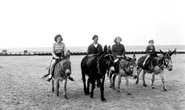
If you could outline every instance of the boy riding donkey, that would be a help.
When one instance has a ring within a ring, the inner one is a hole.
[[[87,65],[90,65],[91,61],[94,59],[97,54],[103,51],[102,45],[98,43],[98,39],[99,39],[98,35],[94,35],[92,39],[93,41],[93,43],[88,46],[87,53],[89,57],[89,60],[87,61]],[[100,82],[101,81],[97,80],[97,87],[100,87]]]
[[[52,51],[52,56],[53,56],[50,67],[49,66],[49,71],[50,75],[49,73],[49,78],[46,80],[49,81],[52,79],[53,75],[52,73],[53,73],[55,65],[56,65],[56,63],[62,60],[63,60],[63,58],[68,56],[69,54],[67,50],[66,49],[65,43],[62,42],[63,40],[62,36],[59,34],[55,36],[54,39],[55,43],[53,44]],[[74,81],[74,79],[70,76],[67,78],[70,79],[72,81]]]
[[[154,40],[149,40],[148,44],[149,42],[149,44],[146,48],[146,52],[147,54],[145,59],[143,63],[143,67],[148,68],[150,70],[154,69],[153,68],[152,65],[148,65],[152,63],[150,63],[154,57],[157,57],[157,54],[155,52]],[[147,67],[148,66],[150,67]]]

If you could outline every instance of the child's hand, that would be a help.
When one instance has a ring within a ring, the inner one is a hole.
[[[59,59],[61,57],[55,57],[55,59]]]

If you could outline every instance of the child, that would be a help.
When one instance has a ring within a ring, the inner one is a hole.
[[[113,56],[117,59],[113,62],[115,62],[116,72],[117,74],[119,71],[119,59],[118,61],[119,57],[121,57],[125,58],[125,48],[123,44],[121,44],[122,39],[120,38],[122,37],[117,37],[114,39],[114,43],[116,43],[112,46],[112,50]]]
[[[144,67],[147,60],[151,55],[152,54],[156,53],[155,52],[154,40],[149,40],[148,44],[149,42],[149,44],[146,49],[146,51],[147,55],[143,63],[143,65]]]
[[[52,73],[54,69],[55,63],[56,65],[57,60],[62,59],[63,59],[63,56],[67,54],[67,51],[64,43],[62,42],[63,40],[62,36],[59,34],[55,36],[54,39],[55,43],[53,44],[52,51],[52,56],[53,56],[50,67],[50,72],[49,76],[48,81],[50,81],[52,77]],[[73,78],[69,76],[69,78],[72,82],[73,81],[75,80]]]

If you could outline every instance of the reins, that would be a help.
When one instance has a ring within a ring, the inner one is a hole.
[[[156,64],[163,70],[165,68],[169,67],[168,66],[165,61],[165,58],[168,58],[165,56],[163,56],[161,60],[162,60],[161,66],[160,64]],[[160,60],[159,59],[159,61],[160,61]]]
[[[104,68],[100,65],[99,61],[100,63],[100,58],[101,60],[104,56],[104,58],[108,56],[110,57],[110,56],[114,57],[113,56],[112,54],[105,54],[107,55],[103,54],[98,58],[97,62],[97,66],[98,72],[101,76],[104,76],[100,70],[100,68]]]
[[[100,70],[100,68],[101,64],[100,66],[99,61],[103,56],[105,54],[103,54],[98,58],[97,62],[97,66],[98,72],[101,76],[103,76]]]

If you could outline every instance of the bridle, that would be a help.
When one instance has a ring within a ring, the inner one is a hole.
[[[100,61],[103,57],[104,62],[105,60],[105,65],[106,65],[110,66],[106,68],[105,70],[110,67],[111,61],[113,61],[113,55],[111,54],[105,54],[107,55],[103,54],[98,58],[97,62],[97,66],[98,72],[101,76],[104,76],[104,73],[103,75],[100,69],[100,68],[104,68],[103,69],[105,68],[101,65],[100,66]],[[104,58],[109,57],[109,60],[107,60]]]
[[[167,52],[166,55],[164,57],[164,67],[167,68],[171,68],[172,67],[171,63],[172,65],[172,61],[170,56]]]
[[[158,60],[162,62],[158,64],[157,65],[163,70],[165,68],[171,68],[173,66],[169,64],[173,63],[172,62],[170,55],[167,53],[164,55],[163,56],[161,60]]]
[[[59,66],[59,68],[62,68],[58,70],[58,72],[65,73],[64,66],[65,63],[69,61],[67,60],[64,60],[57,62],[61,64],[57,65]],[[62,67],[60,67],[60,66],[61,66]]]

